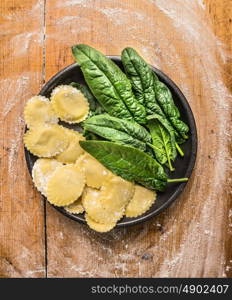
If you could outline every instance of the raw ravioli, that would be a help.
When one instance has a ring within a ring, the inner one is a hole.
[[[98,232],[107,232],[111,230],[116,226],[116,222],[113,223],[103,224],[96,222],[87,214],[85,214],[85,218],[87,223],[90,228]]]
[[[77,214],[85,212],[84,211],[84,206],[83,208],[81,197],[79,197],[78,200],[77,200],[73,203],[67,206],[64,206],[64,209],[68,212],[73,214]]]
[[[90,217],[96,222],[103,224],[113,223],[119,220],[122,216],[124,212],[124,210],[123,210],[119,212],[107,211],[102,207],[100,199],[101,197],[101,191],[98,190],[93,188],[88,187],[85,190],[82,197],[82,202],[85,210]]]
[[[62,163],[61,163],[54,159],[46,158],[39,158],[41,159],[37,159],[33,166],[32,173],[32,175],[33,181],[37,189],[45,196],[47,196],[46,189],[48,180],[57,168],[63,166]]]
[[[125,213],[126,217],[136,217],[146,212],[156,200],[156,192],[145,188],[139,185],[136,185],[135,188],[135,192],[126,209]]]
[[[102,206],[105,210],[114,212],[118,212],[125,208],[125,207],[131,199],[133,197],[134,191],[134,184],[121,178],[121,177],[113,175],[107,182],[106,181],[102,188],[101,198],[101,202]]]
[[[24,136],[24,142],[27,149],[33,154],[40,157],[51,157],[56,155],[60,153],[66,149],[68,145],[68,140],[65,134],[62,126],[56,125],[51,125],[46,124],[31,128],[27,131]]]
[[[85,173],[86,181],[87,186],[99,189],[107,179],[108,178],[113,174],[108,170],[99,162],[93,157],[86,153],[81,159],[77,161],[77,164],[81,164],[84,169]]]
[[[57,169],[53,174],[48,181],[47,188],[47,198],[49,202],[57,206],[66,206],[76,201],[82,194],[85,183],[85,178],[82,170],[74,165],[66,165]]]
[[[80,156],[80,155],[84,153],[84,150],[80,147],[79,142],[81,140],[85,140],[84,136],[78,132],[70,129],[64,128],[66,137],[67,137],[68,141],[68,147],[61,153],[56,156],[56,159],[61,162],[66,163],[75,163],[76,161]]]
[[[84,120],[85,120],[88,115],[89,111],[89,105],[88,101],[82,93],[77,89],[69,85],[60,85],[54,89],[51,96],[51,100],[52,106],[58,117],[62,120],[68,123],[78,123]]]
[[[50,101],[46,97],[38,95],[39,96],[35,96],[28,100],[25,106],[24,111],[24,117],[26,124],[28,128],[35,126],[37,126],[43,124],[56,124],[58,123],[58,119],[53,109]]]

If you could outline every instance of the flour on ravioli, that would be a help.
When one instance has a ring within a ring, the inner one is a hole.
[[[107,232],[111,230],[116,226],[116,222],[104,224],[99,223],[95,221],[87,214],[85,214],[85,218],[87,223],[90,228],[98,232]]]
[[[77,164],[79,164],[84,168],[87,186],[99,189],[111,175],[112,173],[107,169],[98,161],[93,157],[87,153],[81,158],[80,162],[78,159]]]
[[[94,221],[102,224],[113,223],[117,221],[122,217],[124,210],[119,212],[106,211],[102,206],[100,201],[101,195],[101,191],[93,188],[87,187],[84,192],[82,196],[82,201],[84,208],[87,213]]]
[[[85,140],[84,136],[80,133],[76,131],[70,129],[64,128],[65,134],[68,140],[68,147],[61,153],[56,156],[56,159],[61,162],[64,163],[75,163],[78,158],[84,153],[84,151],[81,147],[79,143],[79,141]]]
[[[81,169],[75,166],[70,164],[71,165],[66,165],[59,168],[55,171],[48,181],[47,186],[47,198],[49,202],[57,206],[66,206],[76,201],[81,195],[83,191],[85,183],[85,178],[83,173]]]
[[[88,115],[89,111],[89,105],[88,101],[85,97],[82,92],[75,88],[69,85],[61,85],[57,87],[52,91],[51,100],[52,106],[55,112],[60,119],[66,122],[71,124],[74,123],[78,123],[86,119]]]
[[[33,154],[40,157],[51,157],[56,155],[60,153],[66,149],[68,145],[68,140],[65,134],[62,126],[56,125],[47,124],[43,124],[36,127],[31,128],[25,133],[24,138],[24,143],[27,149]]]
[[[32,175],[33,181],[37,189],[45,196],[47,196],[47,190],[46,192],[47,184],[48,180],[57,168],[62,166],[62,163],[61,163],[54,159],[48,158],[39,158],[41,159],[37,159],[33,166],[32,171]]]
[[[26,124],[28,128],[35,126],[37,126],[43,124],[56,124],[58,123],[58,119],[53,109],[50,101],[46,97],[38,95],[39,96],[35,96],[28,100],[25,106],[24,111],[24,117]]]
[[[156,192],[148,189],[139,185],[135,185],[135,191],[133,196],[126,208],[126,209],[125,213],[126,217],[136,217],[146,212],[156,200]]]
[[[78,199],[79,200],[77,200],[71,204],[67,206],[64,206],[64,209],[68,212],[74,214],[79,214],[84,212],[84,208],[82,204],[82,200],[80,196]]]
[[[102,186],[101,201],[101,203],[103,208],[108,211],[120,211],[125,208],[125,207],[128,203],[132,197],[134,193],[134,184],[131,182],[125,180],[118,176],[113,175],[108,181],[104,182],[106,183]]]

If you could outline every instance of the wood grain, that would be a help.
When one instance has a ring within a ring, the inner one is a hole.
[[[111,233],[104,235],[97,234],[80,225],[66,219],[49,206],[47,218],[48,252],[48,276],[101,277],[133,276],[138,277],[149,276],[171,276],[176,277],[185,276],[190,277],[225,276],[225,261],[221,254],[225,252],[225,238],[226,216],[228,209],[223,188],[219,188],[216,194],[214,185],[218,180],[208,179],[207,174],[216,174],[217,169],[211,160],[219,155],[218,143],[220,142],[218,120],[212,107],[213,95],[203,78],[208,73],[204,68],[208,67],[210,62],[206,61],[204,66],[200,69],[194,66],[201,63],[200,53],[195,57],[196,51],[192,50],[188,40],[182,39],[182,32],[169,30],[174,27],[173,21],[168,15],[162,12],[162,1],[157,1],[161,4],[158,8],[152,1],[107,1],[103,3],[99,1],[81,1],[65,2],[49,1],[47,8],[47,28],[48,38],[46,42],[47,63],[46,72],[47,79],[54,73],[72,61],[70,46],[76,43],[85,43],[90,44],[107,54],[119,54],[123,47],[129,45],[135,47],[151,63],[157,65],[174,79],[187,95],[196,118],[200,142],[198,159],[194,175],[189,183],[187,188],[176,204],[158,217],[145,224],[123,229],[117,229]],[[203,26],[205,22],[209,27],[205,11],[197,5],[193,7],[192,15],[198,14]],[[179,10],[177,14],[184,23],[186,16],[186,12]],[[209,51],[214,53],[215,42],[208,43]],[[199,30],[193,20],[188,27],[193,25],[193,30]],[[221,200],[219,204],[216,200],[219,196]],[[212,196],[215,201],[208,202]],[[205,101],[208,95],[210,101]],[[178,4],[174,8],[181,8]],[[190,28],[186,28],[187,35]],[[166,50],[171,47],[175,49]],[[159,24],[163,24],[163,29]]]
[[[0,8],[0,24],[1,29],[0,50],[1,65],[0,68],[1,111],[0,124],[1,131],[0,146],[1,168],[0,178],[1,182],[0,215],[0,277],[45,277],[45,260],[44,254],[45,250],[44,237],[44,205],[42,200],[38,193],[33,186],[30,176],[25,166],[24,153],[22,138],[24,130],[24,122],[22,118],[23,107],[26,99],[37,93],[42,83],[43,75],[43,4],[36,1],[5,1],[1,1]]]
[[[232,0],[228,1],[223,0],[219,6],[217,0],[207,0],[206,4],[208,15],[213,25],[213,29],[215,33],[220,39],[224,45],[229,55],[227,60],[224,65],[223,73],[223,77],[226,84],[230,92],[232,92],[232,76],[231,78],[232,70],[232,55],[231,57],[232,49]],[[229,211],[229,215],[226,220],[226,224],[225,228],[227,229],[225,233],[225,272],[228,277],[232,278],[232,229],[231,231],[232,217],[231,209],[232,207],[231,186],[231,182],[227,179],[229,186],[229,193],[227,205],[227,211]],[[230,167],[230,172],[228,170],[228,178],[232,178],[231,177],[232,172]],[[230,147],[230,155],[232,152],[231,144]],[[227,121],[231,124],[231,118]],[[230,161],[229,164],[231,166]]]
[[[177,0],[170,1],[156,0],[69,0],[31,1],[2,1],[1,8],[3,35],[0,57],[5,59],[1,67],[1,87],[3,99],[3,107],[7,113],[2,121],[4,126],[2,144],[0,223],[0,277],[31,277],[35,276],[64,277],[232,277],[231,216],[229,169],[228,134],[230,93],[228,88],[231,83],[231,62],[228,55],[231,51],[232,40],[231,19],[231,0],[216,1],[218,0],[197,1]],[[175,204],[159,216],[143,224],[127,228],[116,229],[107,234],[95,233],[84,226],[68,219],[60,214],[47,204],[43,215],[43,203],[37,192],[33,189],[23,158],[23,149],[21,143],[23,124],[19,119],[22,115],[23,103],[26,98],[38,92],[43,79],[47,80],[58,71],[74,61],[69,47],[76,43],[84,43],[89,44],[107,54],[118,55],[125,46],[135,47],[150,63],[161,69],[171,77],[185,93],[194,113],[197,124],[199,139],[198,157],[194,173],[184,192]],[[16,82],[19,90],[6,88]],[[21,54],[17,57],[13,45]],[[46,232],[44,230],[44,216],[46,220]],[[47,239],[47,248],[44,239],[45,232]],[[11,144],[17,136],[17,143]],[[21,47],[20,40],[27,49]],[[226,51],[222,43],[228,46]],[[18,25],[16,30],[15,19]]]

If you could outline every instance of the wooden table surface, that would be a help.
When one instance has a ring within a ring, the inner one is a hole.
[[[230,105],[231,95],[229,89],[232,85],[231,75],[232,21],[232,0],[224,0],[171,0],[1,0],[0,5],[0,89],[1,93],[0,126],[1,133],[0,146],[1,155],[0,242],[0,277],[181,277],[232,277],[232,232],[231,179],[229,175],[231,164],[228,143],[230,136]],[[24,128],[22,114],[25,100],[38,93],[45,81],[62,68],[73,62],[70,46],[77,43],[87,43],[107,54],[118,55],[125,46],[135,47],[147,61],[166,72],[179,86],[187,97],[196,119],[199,139],[199,147],[195,171],[183,194],[172,206],[160,215],[145,223],[133,227],[116,229],[107,234],[94,233],[85,226],[70,220],[45,203],[33,185],[25,163],[22,139]]]

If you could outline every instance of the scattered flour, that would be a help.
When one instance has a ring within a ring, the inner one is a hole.
[[[127,229],[117,229],[106,235],[102,235],[84,230],[85,243],[90,239],[89,250],[92,256],[99,249],[93,260],[101,261],[102,257],[107,260],[107,264],[102,263],[92,270],[91,276],[102,276],[107,274],[111,276],[127,276],[136,272],[138,276],[164,277],[189,276],[225,276],[224,242],[223,238],[225,205],[223,201],[223,188],[228,168],[228,156],[227,139],[231,136],[228,123],[231,96],[223,79],[223,70],[222,65],[228,61],[228,54],[221,42],[214,34],[205,16],[205,6],[203,1],[175,0],[171,1],[159,0],[140,1],[149,8],[147,14],[131,2],[115,1],[113,6],[106,0],[102,6],[99,1],[63,1],[59,6],[71,7],[81,5],[102,14],[103,20],[109,25],[109,33],[99,32],[96,43],[110,43],[114,48],[114,41],[112,34],[119,35],[124,46],[131,45],[138,49],[145,58],[150,62],[176,78],[177,83],[185,93],[194,111],[197,123],[205,117],[200,115],[201,107],[210,114],[215,116],[217,125],[213,124],[206,124],[210,130],[214,125],[215,131],[212,141],[202,128],[198,128],[199,140],[199,153],[195,175],[192,179],[192,191],[188,192],[188,199],[181,198],[164,216],[164,226],[158,222],[145,224],[140,231]],[[205,148],[207,143],[213,143],[208,150],[211,157],[217,158],[212,165],[209,170],[204,169],[205,156],[201,151],[203,144]],[[141,260],[142,255],[148,249],[155,268],[147,268],[148,260]],[[82,262],[78,275],[88,276],[89,265]],[[148,235],[152,241],[151,230],[160,231],[160,235],[154,235],[154,241],[145,247]],[[90,23],[82,23],[90,31],[92,26],[96,26],[94,18]],[[200,88],[194,85],[194,74],[200,78]],[[193,203],[193,214],[188,215],[189,203]],[[174,245],[176,236],[180,236],[179,245]],[[199,189],[200,182],[208,192],[203,194],[203,189]],[[75,19],[71,17],[69,22],[73,23]],[[189,71],[191,66],[194,72]],[[115,48],[119,53],[121,49]]]
[[[65,1],[60,1],[60,4],[59,1],[57,6],[58,8],[61,7],[65,7],[72,8],[73,6],[80,5],[84,7],[86,6],[88,2],[91,2],[92,4],[92,0],[69,0]]]
[[[13,48],[12,54],[17,57],[24,55],[27,55],[30,48],[31,42],[35,43],[39,46],[41,47],[43,42],[43,33],[41,32],[28,32],[26,33],[22,33],[15,36],[11,39],[11,44],[12,50]]]
[[[38,211],[39,206],[38,202],[30,201],[32,196],[32,192],[25,191],[26,182],[24,177],[25,169],[22,169],[23,157],[23,145],[22,138],[24,130],[24,122],[22,118],[23,107],[25,102],[33,93],[32,86],[32,82],[41,82],[41,73],[38,69],[39,60],[29,65],[29,60],[32,58],[30,54],[42,48],[42,36],[40,28],[43,21],[43,10],[44,0],[38,0],[31,3],[17,3],[11,4],[19,9],[5,11],[0,26],[0,33],[4,58],[2,62],[4,72],[0,81],[1,107],[0,116],[1,138],[1,145],[3,153],[1,168],[3,167],[4,172],[3,181],[7,183],[5,186],[5,192],[1,194],[1,208],[5,209],[10,212],[8,216],[6,213],[1,214],[1,219],[4,223],[4,218],[8,218],[0,232],[0,238],[4,245],[0,252],[3,254],[4,246],[8,252],[0,259],[1,271],[5,272],[8,277],[36,277],[45,275],[43,244],[38,246],[41,242],[41,234],[40,230],[44,228],[38,217],[40,211]],[[23,196],[25,192],[25,198],[20,199],[15,199],[15,189],[17,188],[18,195]],[[29,215],[27,210],[23,211],[24,205],[32,208]],[[26,240],[24,234],[31,237]],[[3,194],[8,195],[6,200]],[[42,253],[38,251],[38,249],[42,249]],[[12,217],[12,224],[10,221]],[[39,238],[36,237],[37,233]]]
[[[202,0],[191,1],[187,0],[140,0],[147,8],[147,14],[132,1],[115,0],[112,7],[112,1],[88,0],[65,0],[57,2],[57,9],[67,9],[67,14],[56,20],[54,25],[70,28],[66,37],[59,37],[59,32],[48,38],[60,39],[67,44],[79,39],[80,35],[89,33],[96,24],[95,18],[91,19],[73,12],[76,6],[92,9],[102,16],[109,28],[96,34],[92,39],[93,43],[111,45],[114,52],[119,50],[114,35],[119,35],[123,45],[136,47],[148,61],[176,78],[177,83],[184,92],[192,106],[199,114],[195,114],[197,123],[206,116],[200,115],[200,108],[215,116],[215,124],[207,124],[211,130],[214,125],[216,138],[212,139],[212,150],[208,149],[211,156],[217,158],[209,169],[205,171],[205,157],[201,150],[206,141],[211,144],[210,135],[199,127],[199,152],[195,175],[192,179],[192,186],[187,199],[183,197],[157,221],[151,221],[135,229],[129,228],[116,229],[105,235],[94,233],[87,229],[73,225],[67,226],[67,233],[57,232],[57,239],[66,241],[63,251],[55,248],[55,240],[50,242],[53,246],[49,250],[54,252],[57,259],[49,263],[49,274],[54,277],[62,264],[64,276],[68,274],[77,276],[96,277],[130,276],[132,273],[138,276],[163,277],[207,276],[211,275],[224,276],[231,268],[230,264],[225,265],[223,227],[227,216],[224,215],[226,203],[223,202],[223,190],[228,169],[228,150],[226,141],[231,135],[228,123],[231,96],[224,81],[222,65],[228,61],[228,54],[221,43],[213,33],[205,17],[205,6]],[[13,89],[14,93],[9,93],[3,102],[2,117],[7,118],[13,109],[19,109],[19,117],[15,122],[14,138],[10,141],[8,172],[12,175],[15,164],[15,155],[21,142],[22,128],[20,101],[30,96],[30,80],[35,74],[24,73],[19,79],[8,78],[1,81],[1,90]],[[17,45],[21,39],[24,43],[20,45],[18,55],[25,56],[30,48],[30,41],[35,41],[40,47],[44,39],[35,31],[19,33],[5,23],[0,26],[0,31],[5,34],[17,34],[11,41],[12,45]],[[82,247],[87,244],[82,260],[78,262],[78,247]],[[40,268],[35,266],[28,271],[28,277],[41,272]],[[79,233],[77,241],[71,240],[68,245],[66,238],[72,230],[72,238]],[[201,87],[194,86],[194,74],[200,78]],[[141,256],[149,251],[152,260],[141,260]],[[199,188],[200,184],[207,186],[208,194],[203,194]],[[44,1],[40,1],[31,9],[35,11],[40,9]],[[193,205],[194,214],[188,215],[190,201]],[[8,21],[15,18],[20,19],[20,15],[7,16]],[[179,245],[174,244],[176,236],[180,236]],[[194,72],[189,72],[190,65]],[[27,250],[24,255],[30,255]],[[228,217],[232,216],[231,209]],[[217,149],[214,142],[218,143]],[[162,225],[165,229],[162,233]]]

